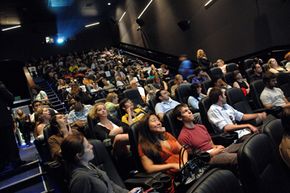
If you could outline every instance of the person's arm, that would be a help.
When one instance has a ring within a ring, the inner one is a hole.
[[[147,173],[152,173],[156,172],[165,171],[171,169],[175,169],[179,170],[179,164],[177,163],[158,164],[154,164],[152,160],[145,155],[144,154],[141,158],[141,162],[144,168]],[[183,156],[187,156],[187,154],[188,153],[185,153],[186,155]]]
[[[162,81],[164,89],[165,90],[167,91],[168,89],[167,83],[164,81]]]
[[[161,119],[159,120],[163,120],[164,112],[162,111],[162,107],[161,103],[157,103],[155,107],[155,109],[156,115]]]
[[[247,128],[251,130],[252,132],[256,133],[258,130],[256,127],[250,124],[238,124],[240,125],[232,124],[228,124],[224,126],[224,130],[225,132],[229,132],[238,130]]]
[[[238,84],[236,80],[233,84],[233,87],[236,88],[240,88],[239,84]]]

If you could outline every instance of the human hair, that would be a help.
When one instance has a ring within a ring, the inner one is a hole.
[[[210,91],[209,96],[210,101],[214,104],[218,102],[219,98],[219,95],[220,97],[223,93],[221,89],[217,87],[213,87]]]
[[[173,115],[174,119],[175,119],[180,122],[182,121],[178,120],[178,118],[182,116],[181,113],[181,109],[184,108],[188,107],[188,105],[184,103],[180,103],[182,104],[178,104],[173,110]]]
[[[161,95],[161,91],[163,90],[158,90],[155,95],[156,102],[161,102],[160,98],[159,98]]]
[[[121,100],[119,104],[119,108],[121,112],[122,115],[125,115],[127,112],[122,108],[125,108],[125,104],[129,101],[130,101],[134,104],[133,105],[135,104],[128,98],[125,98]]]
[[[194,71],[195,76],[199,76],[198,75],[203,69],[201,67],[197,67]]]
[[[114,92],[112,92],[108,94],[106,98],[106,102],[113,102],[113,100],[117,97],[119,96]]]
[[[179,79],[183,78],[182,75],[178,74],[176,75],[175,76],[174,83],[177,84],[179,80]]]
[[[272,62],[276,59],[274,58],[270,58],[267,63],[269,67],[270,68],[274,68],[273,65],[274,62]]]
[[[199,49],[198,48],[196,55],[197,59],[201,58],[206,57],[206,55],[204,51],[205,50]]]
[[[239,70],[235,70],[233,73],[234,80],[237,80],[237,75],[241,72]]]
[[[84,154],[84,147],[83,143],[84,141],[84,137],[82,134],[78,133],[79,134],[72,134],[67,136],[64,140],[61,145],[61,153],[64,160],[69,164],[78,164],[80,160],[79,161],[78,154],[80,156]]]
[[[162,148],[159,140],[163,140],[167,138],[163,135],[165,134],[159,134],[153,133],[150,129],[149,124],[149,120],[151,116],[155,116],[159,119],[157,115],[153,113],[148,113],[150,114],[145,115],[142,119],[138,124],[139,128],[139,138],[138,142],[140,145],[144,154],[156,163],[162,163],[162,160],[159,154]]]
[[[94,104],[90,109],[88,113],[88,115],[91,119],[95,119],[98,118],[97,113],[97,107],[101,105],[105,106],[105,104],[101,102],[97,102],[99,103]]]
[[[43,104],[42,101],[38,100],[34,100],[32,103],[32,107],[35,108],[35,104],[37,103],[41,103],[41,106]]]
[[[282,126],[284,127],[284,133],[288,135],[290,135],[290,107],[285,107],[282,112],[281,119]]]
[[[53,135],[57,135],[59,132],[59,128],[60,130],[59,125],[57,122],[57,115],[61,115],[58,113],[53,116],[52,117],[50,121],[49,127],[50,127],[51,134]]]
[[[199,97],[199,93],[197,93],[197,88],[201,87],[201,84],[199,83],[194,83],[190,85],[191,91],[191,96],[192,96],[197,99]]]
[[[264,73],[263,80],[264,84],[266,84],[270,83],[271,80],[277,77],[276,76],[274,73],[273,73],[269,71],[268,71]]]

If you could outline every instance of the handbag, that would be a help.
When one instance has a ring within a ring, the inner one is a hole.
[[[210,157],[209,153],[205,152],[199,151],[198,150],[193,152],[193,158],[184,164],[182,159],[185,151],[186,151],[186,148],[183,147],[180,152],[179,159],[179,160],[180,167],[182,162],[183,166],[175,177],[175,182],[178,182],[182,184],[183,185],[187,185],[193,182],[194,182],[202,176],[209,168],[210,167],[208,163],[210,159]]]

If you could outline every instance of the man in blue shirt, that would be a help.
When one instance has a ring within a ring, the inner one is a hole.
[[[156,94],[156,99],[158,103],[156,104],[155,108],[155,112],[161,120],[162,120],[165,113],[170,110],[174,108],[180,103],[174,100],[169,97],[169,92],[165,90],[158,90]]]

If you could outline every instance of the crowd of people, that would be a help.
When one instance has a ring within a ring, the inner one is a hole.
[[[17,109],[15,120],[18,124],[26,143],[30,143],[30,132],[25,131],[27,121],[34,124],[34,138],[43,138],[43,131],[49,127],[53,134],[48,138],[48,142],[52,158],[56,160],[63,159],[74,166],[71,180],[77,183],[70,183],[71,192],[87,191],[84,192],[132,192],[136,190],[125,190],[112,182],[105,173],[89,162],[94,156],[90,142],[94,140],[100,140],[105,143],[110,142],[112,149],[112,154],[117,157],[130,154],[130,142],[128,133],[131,126],[137,123],[139,128],[138,155],[145,171],[150,173],[163,171],[172,176],[180,170],[179,153],[184,145],[206,152],[211,156],[209,163],[213,166],[220,165],[237,168],[237,153],[242,143],[252,134],[260,132],[260,127],[247,122],[251,120],[259,124],[268,118],[266,112],[248,114],[240,112],[227,103],[226,90],[233,87],[241,89],[244,95],[250,99],[250,82],[261,79],[266,85],[260,97],[261,101],[265,108],[270,109],[275,106],[283,107],[279,118],[281,118],[286,131],[280,147],[280,151],[284,161],[290,166],[289,141],[289,113],[290,103],[281,89],[277,87],[276,73],[289,73],[289,67],[280,66],[274,58],[269,59],[267,69],[263,69],[261,61],[255,59],[251,67],[253,74],[246,79],[238,67],[233,70],[233,82],[228,82],[224,77],[229,71],[223,59],[219,59],[214,63],[208,59],[205,52],[200,48],[197,52],[196,64],[183,55],[179,58],[181,63],[177,75],[164,64],[158,68],[152,64],[122,55],[118,49],[106,49],[102,51],[93,51],[70,54],[66,56],[59,56],[48,59],[41,59],[27,64],[28,68],[36,69],[33,75],[41,75],[52,84],[60,97],[65,103],[69,112],[66,114],[59,112],[50,105],[47,95],[44,91],[38,88],[34,88],[33,114],[29,116],[24,114],[21,109]],[[208,120],[215,128],[225,133],[234,132],[238,133],[238,141],[226,147],[220,144],[214,144],[207,129],[200,120],[199,113],[199,102],[206,97],[210,99],[211,105],[207,113]],[[178,136],[174,136],[163,125],[164,114],[169,111],[173,111],[174,118],[183,125]],[[187,98],[188,104],[184,104],[176,98],[176,89],[184,83],[191,84],[191,95]],[[122,92],[127,89],[137,89],[145,106],[134,103],[133,99]],[[211,74],[211,68],[219,68],[224,76],[216,77]],[[191,151],[186,151],[182,157],[185,164],[190,157]],[[205,90],[201,89],[205,81],[211,81],[211,85]],[[98,182],[91,183],[93,178],[98,178]],[[152,102],[154,106],[149,111],[148,108]],[[169,81],[175,76],[173,84]]]

